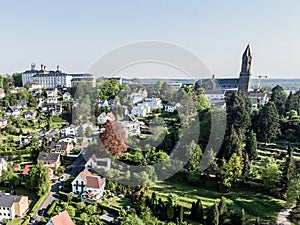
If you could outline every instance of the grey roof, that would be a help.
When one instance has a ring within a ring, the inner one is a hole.
[[[52,163],[57,161],[59,159],[60,155],[58,154],[53,153],[49,153],[41,152],[38,157],[37,160],[44,161],[44,162],[48,162]]]
[[[221,79],[216,79],[216,80],[219,85],[226,84],[238,84],[239,79],[237,78],[219,78]]]
[[[12,207],[12,206],[14,202],[18,202],[20,201],[22,197],[20,196],[11,195],[3,193],[0,193],[0,207]]]

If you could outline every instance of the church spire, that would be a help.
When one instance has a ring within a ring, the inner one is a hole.
[[[252,57],[250,49],[250,45],[248,44],[243,54],[242,59],[242,64],[241,71],[240,75],[243,76],[250,76],[251,74],[251,67]]]

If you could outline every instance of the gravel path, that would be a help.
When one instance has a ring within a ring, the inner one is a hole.
[[[292,225],[292,224],[288,218],[290,214],[290,211],[292,210],[285,208],[281,210],[278,215],[277,220],[277,225]]]

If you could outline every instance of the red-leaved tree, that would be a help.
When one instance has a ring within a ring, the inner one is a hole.
[[[106,150],[108,152],[114,155],[121,155],[127,150],[128,146],[126,145],[127,141],[126,134],[121,124],[117,122],[106,121],[105,131],[100,134],[100,139]]]

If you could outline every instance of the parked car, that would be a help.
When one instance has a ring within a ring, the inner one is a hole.
[[[63,174],[59,179],[59,181],[64,181],[65,180],[65,176]]]
[[[37,218],[37,216],[33,216],[30,220],[30,223],[35,223]]]
[[[40,210],[39,209],[38,214],[39,216],[43,216],[45,212],[45,208],[44,208]]]

